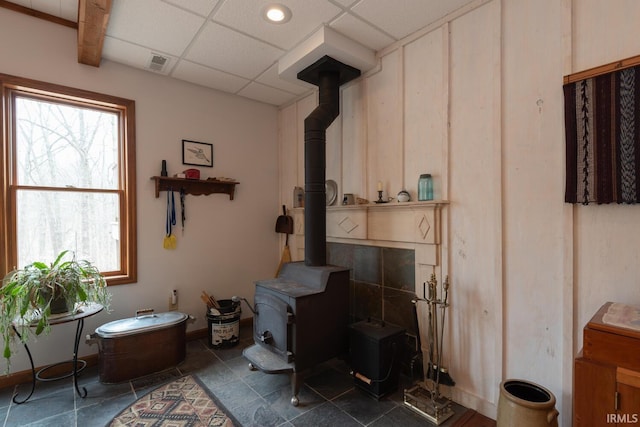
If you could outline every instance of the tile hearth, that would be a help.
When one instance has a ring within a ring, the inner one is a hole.
[[[410,411],[402,402],[402,389],[411,385],[406,377],[402,378],[399,390],[388,398],[376,401],[355,388],[346,363],[341,360],[333,359],[316,367],[308,375],[300,393],[300,404],[297,408],[290,405],[290,384],[288,375],[271,375],[249,370],[246,359],[241,355],[242,349],[252,344],[251,327],[241,329],[241,344],[232,349],[218,350],[209,348],[205,339],[187,342],[187,359],[176,368],[140,379],[114,385],[100,384],[96,367],[87,368],[79,378],[80,387],[85,386],[89,394],[84,399],[77,397],[71,379],[45,383],[38,383],[34,394],[28,402],[22,405],[13,405],[11,398],[16,388],[10,387],[0,390],[0,426],[84,427],[105,426],[114,416],[141,396],[158,386],[186,374],[195,374],[244,426],[356,426],[368,426],[377,427],[401,425],[405,427],[430,425],[425,419]],[[456,416],[442,425],[451,426],[466,410],[455,404]],[[17,385],[17,391],[24,393],[30,385]]]

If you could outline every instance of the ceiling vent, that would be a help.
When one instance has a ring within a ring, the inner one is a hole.
[[[166,67],[169,62],[169,58],[155,53],[151,53],[150,59],[146,67],[152,71],[159,72],[164,72]]]

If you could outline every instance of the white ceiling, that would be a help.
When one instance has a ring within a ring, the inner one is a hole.
[[[102,54],[102,59],[113,61],[278,106],[285,104],[310,91],[309,85],[282,80],[278,76],[278,59],[321,27],[325,25],[371,49],[378,51],[475,0],[174,0],[114,0]],[[78,0],[11,0],[17,4],[72,21],[77,22]],[[287,24],[272,24],[263,19],[261,13],[265,5],[279,2],[292,10],[292,19]],[[161,72],[147,69],[153,54],[164,56],[169,59]]]

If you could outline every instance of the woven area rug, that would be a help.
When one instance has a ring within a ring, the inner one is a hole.
[[[139,427],[192,427],[215,426],[227,427],[240,426],[234,419],[223,411],[224,407],[211,395],[206,387],[202,385],[198,379],[192,376],[185,376],[152,391],[139,399],[115,417],[109,426],[114,427],[132,426]]]

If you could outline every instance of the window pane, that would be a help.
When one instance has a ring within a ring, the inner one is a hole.
[[[74,251],[78,259],[89,259],[103,272],[120,271],[119,210],[119,202],[117,193],[94,193],[86,192],[17,190],[17,218],[18,268],[34,261],[52,262],[60,251],[65,250]]]
[[[16,97],[16,137],[17,175],[18,185],[111,189],[118,189],[118,114],[96,109],[89,109],[58,103],[53,103],[25,97]]]

